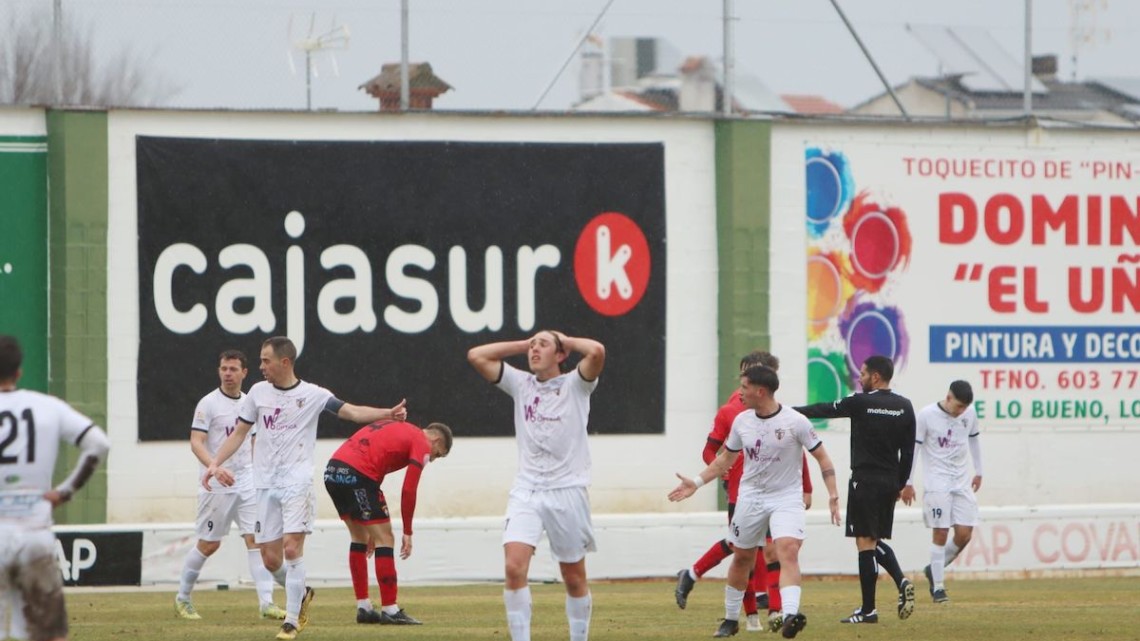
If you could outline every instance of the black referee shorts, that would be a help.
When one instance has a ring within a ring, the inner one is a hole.
[[[899,492],[897,481],[891,477],[865,477],[857,479],[853,478],[849,481],[845,533],[847,537],[867,537],[877,539],[890,539],[892,534],[894,511]]]

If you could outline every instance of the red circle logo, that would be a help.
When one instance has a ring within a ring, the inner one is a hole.
[[[582,231],[577,241],[574,258],[575,279],[580,293],[585,301],[596,311],[607,316],[623,315],[635,307],[646,292],[650,274],[651,258],[647,240],[639,226],[627,216],[614,212],[605,212],[592,219]]]

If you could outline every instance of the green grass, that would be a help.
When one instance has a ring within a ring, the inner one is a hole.
[[[1140,641],[1140,578],[1109,578],[960,581],[947,583],[952,602],[938,607],[929,601],[924,579],[918,577],[918,606],[912,619],[900,622],[895,616],[895,593],[888,580],[879,583],[879,625],[842,625],[837,622],[859,603],[858,584],[852,579],[806,579],[804,586],[802,611],[808,616],[808,626],[797,638],[833,641],[861,640],[1016,641]],[[252,590],[218,591],[204,588],[195,592],[194,601],[203,621],[183,621],[173,616],[173,592],[82,592],[68,595],[72,639],[79,641],[186,640],[273,639],[279,623],[257,619],[256,597]],[[441,587],[401,587],[399,604],[426,624],[420,627],[356,625],[354,599],[350,588],[318,588],[309,626],[298,638],[307,641],[347,641],[385,639],[416,640],[509,641],[503,609],[501,584],[485,584]],[[699,583],[683,612],[673,603],[673,582],[647,581],[591,584],[595,603],[590,638],[600,641],[699,639],[711,637],[723,615],[723,581],[711,579]],[[533,585],[534,607],[532,634],[534,641],[566,640],[568,636],[561,585]],[[777,639],[776,635],[745,632],[743,626],[737,639]],[[283,606],[283,594],[277,589],[278,602]]]

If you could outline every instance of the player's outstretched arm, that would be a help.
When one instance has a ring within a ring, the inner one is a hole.
[[[675,502],[681,501],[693,495],[698,488],[707,483],[722,476],[731,466],[740,453],[724,449],[712,463],[702,470],[699,474],[692,478],[676,473],[677,478],[682,482],[668,494],[669,500]]]
[[[389,420],[404,421],[407,417],[406,399],[402,399],[399,404],[391,408],[382,408],[367,406],[355,405],[347,403],[341,406],[337,412],[339,418],[361,425],[372,423],[381,420]]]

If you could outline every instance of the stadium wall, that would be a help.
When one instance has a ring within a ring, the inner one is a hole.
[[[1036,244],[1030,232],[1009,243],[1001,237],[1004,213],[991,221],[1004,245],[981,235],[956,243],[941,242],[935,225],[941,194],[965,194],[985,215],[985,204],[999,194],[1032,206],[1036,195],[1057,205],[1073,194],[1085,218],[1099,195],[1104,212],[1117,206],[1118,220],[1128,222],[1121,201],[1137,211],[1135,190],[1126,179],[1140,142],[1131,132],[1037,128],[1021,124],[917,125],[828,122],[715,122],[696,119],[342,114],[115,112],[59,119],[53,130],[66,150],[106,156],[106,355],[79,349],[90,332],[62,325],[51,347],[106,371],[107,423],[115,445],[108,470],[107,521],[114,524],[168,523],[184,537],[194,503],[197,473],[185,441],[140,441],[137,405],[138,294],[136,136],[242,140],[404,140],[498,142],[659,142],[664,148],[666,220],[669,238],[663,433],[592,436],[595,471],[592,498],[600,524],[631,518],[652,539],[678,539],[675,533],[650,534],[656,527],[673,528],[673,518],[704,524],[716,536],[715,496],[707,491],[679,506],[663,500],[677,470],[693,473],[712,414],[733,384],[737,351],[766,346],[782,357],[782,399],[793,404],[812,398],[809,346],[834,349],[836,338],[805,321],[810,299],[808,260],[816,251],[848,251],[840,224],[813,238],[803,220],[810,203],[805,169],[808,159],[841,152],[850,163],[850,205],[862,191],[905,214],[913,245],[908,260],[883,278],[866,304],[900,313],[909,342],[895,385],[921,405],[939,399],[952,378],[971,378],[988,413],[982,419],[986,474],[979,500],[988,516],[1021,509],[1050,518],[1071,503],[1080,519],[1032,530],[1043,545],[1069,545],[1061,556],[1077,558],[1082,549],[1108,550],[1128,562],[1136,527],[1135,491],[1140,472],[1122,458],[1138,445],[1132,359],[1020,362],[1008,353],[997,363],[931,351],[932,327],[1016,326],[1032,332],[1099,336],[1095,328],[1134,327],[1133,272],[1122,257],[1134,255],[1137,238],[1128,224],[1118,224],[1115,244],[1106,225],[1098,245],[1087,226],[1071,244],[1052,226]],[[514,439],[501,437],[461,438],[453,455],[424,475],[418,512],[424,532],[455,529],[451,519],[486,519],[493,532],[513,474]],[[1090,284],[1096,267],[1105,267],[1112,290],[1096,312],[1075,311],[1061,269],[1076,268]],[[99,184],[77,181],[81,167],[63,165],[59,184],[88,185],[62,204],[64,220],[87,220],[80,194],[99,202]],[[846,427],[840,421],[822,432],[828,449],[841,469],[849,462]],[[1041,174],[987,177],[985,166],[1009,160]],[[927,537],[911,511],[914,533],[896,541],[919,546],[899,555],[922,559]],[[1032,418],[1032,407],[1050,408],[1050,400],[1067,401],[1062,418]],[[315,460],[324,461],[339,440],[321,440]],[[197,361],[168,365],[201,378]],[[623,576],[624,570],[605,562],[598,576]],[[173,413],[152,419],[184,425],[188,418]],[[321,518],[332,517],[329,502],[319,493]],[[977,263],[988,277],[976,281],[969,271]],[[816,504],[826,504],[822,483],[816,483]],[[93,124],[105,116],[105,143]],[[1000,549],[1004,534],[997,528],[989,537]],[[1029,268],[1041,266],[1030,294]],[[1100,414],[1088,417],[1090,401],[1099,400]],[[463,369],[462,349],[448,368]],[[959,262],[968,265],[961,280],[955,278]],[[989,280],[994,265],[1008,268]],[[1009,416],[1015,400],[1023,415]],[[1080,402],[1085,416],[1071,416]]]
[[[139,362],[139,240],[136,142],[141,137],[209,140],[412,141],[626,144],[647,142],[664,146],[665,222],[669,232],[664,318],[670,340],[664,342],[664,373],[645,368],[634,376],[664,375],[663,423],[650,435],[603,434],[591,438],[594,467],[592,499],[598,513],[632,513],[716,509],[714,491],[680,507],[670,506],[664,496],[677,469],[695,469],[717,398],[717,243],[713,129],[708,121],[617,118],[490,117],[443,115],[115,112],[108,114],[110,209],[108,269],[109,273],[108,404],[113,443],[110,482],[109,521],[119,523],[184,521],[194,513],[198,473],[186,441],[141,441],[139,423],[158,420],[188,426],[189,412],[140,418],[136,399]],[[503,512],[517,457],[513,437],[466,438],[460,421],[453,454],[431,466],[421,483],[416,517],[495,515]],[[445,363],[424,363],[414,355],[394,366],[407,379],[435,380],[435,387],[451,388],[483,386],[465,361],[465,350],[481,341],[477,334],[455,347]],[[210,389],[214,357],[209,352],[168,364],[200,382],[192,393],[195,399]],[[320,470],[341,439],[319,440],[315,459]],[[611,345],[607,375],[623,364],[623,345]],[[324,491],[318,491],[320,518],[335,517]],[[496,393],[491,402],[509,409],[509,401]],[[413,408],[413,414],[430,418],[431,408]],[[402,474],[385,482],[388,488],[398,487]],[[301,355],[297,371],[305,377],[305,354]],[[254,355],[259,341],[242,347]],[[357,402],[380,402],[374,398],[345,398]],[[621,398],[618,403],[637,404],[637,398]],[[603,376],[602,387],[618,383]],[[246,385],[260,378],[254,370]],[[399,390],[377,390],[381,394],[396,394]],[[360,337],[362,350],[370,339]]]
[[[982,521],[969,548],[947,569],[951,578],[1019,578],[1087,573],[1140,575],[1140,504],[1102,504],[1035,507],[1015,506],[982,508]],[[191,523],[120,525],[97,529],[72,526],[57,528],[65,540],[57,552],[70,585],[114,584],[174,587],[185,555],[196,539]],[[601,514],[594,516],[599,550],[589,558],[592,579],[623,579],[670,576],[705,552],[709,544],[724,535],[723,511],[678,514]],[[494,554],[469,554],[469,550],[494,550],[501,544],[501,517],[417,518],[414,555],[400,563],[400,584],[501,581],[501,556]],[[806,541],[801,555],[802,571],[812,575],[854,575],[857,571],[851,542],[827,522],[826,511],[816,508],[808,512]],[[320,520],[305,545],[308,581],[346,586],[349,579],[344,557],[349,541],[345,528],[338,521]],[[904,570],[917,579],[929,557],[929,536],[918,508],[899,509],[892,544]],[[199,583],[251,587],[244,547],[235,533],[204,568]],[[529,575],[533,581],[560,581],[556,563],[545,548],[537,551]],[[706,580],[723,579],[728,564],[722,564],[705,575]]]

